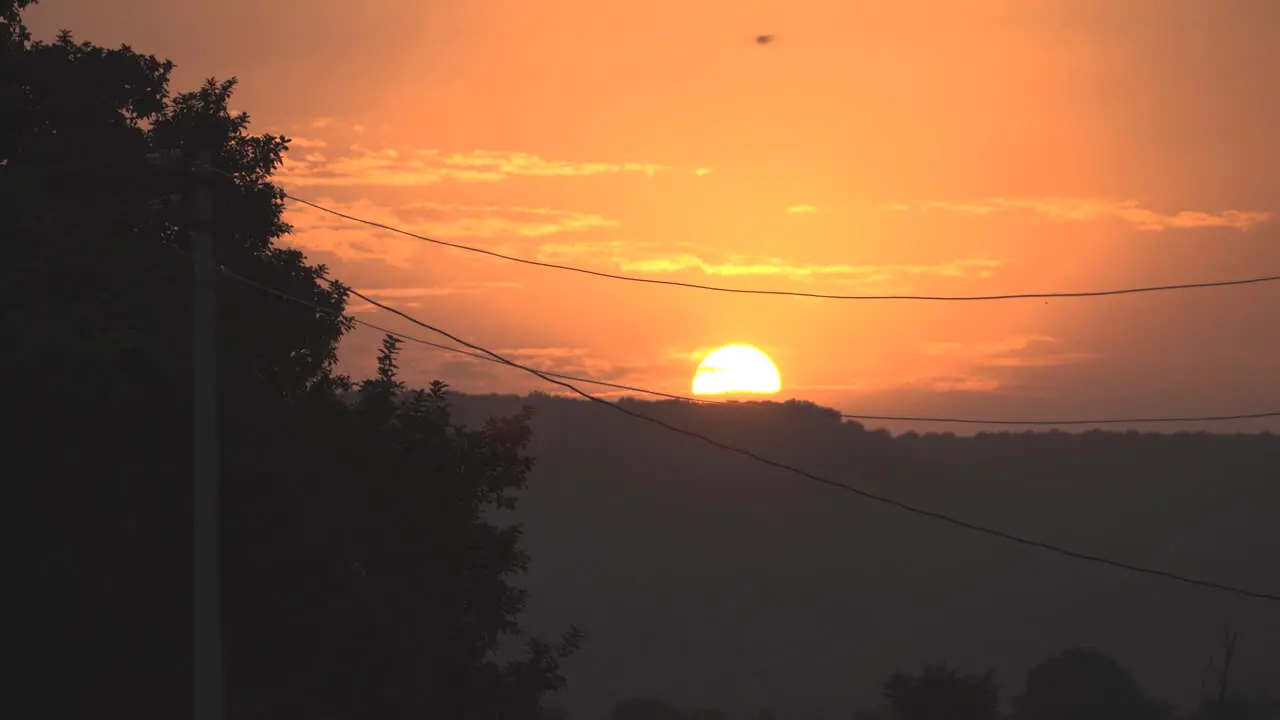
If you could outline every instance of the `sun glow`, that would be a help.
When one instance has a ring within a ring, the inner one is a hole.
[[[779,392],[781,385],[779,372],[767,354],[749,345],[728,345],[713,351],[698,366],[693,379],[692,390],[695,395],[746,393],[770,394]]]

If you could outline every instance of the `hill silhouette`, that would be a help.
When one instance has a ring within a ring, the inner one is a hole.
[[[1238,687],[1274,688],[1280,675],[1280,613],[1271,605],[1080,562],[984,537],[831,490],[579,400],[536,394],[530,397],[458,395],[453,403],[461,423],[510,413],[527,402],[534,408],[531,453],[538,458],[520,514],[532,554],[530,623],[553,629],[571,619],[589,631],[591,640],[568,673],[570,694],[594,709],[593,698],[655,694],[686,704],[715,706],[730,698],[750,708],[789,698],[811,701],[834,713],[875,695],[877,681],[889,670],[940,657],[974,667],[996,666],[1005,678],[1018,678],[1026,666],[1067,646],[1096,644],[1116,654],[1153,694],[1182,706],[1195,702],[1224,617],[1230,617],[1253,649],[1233,670]],[[1280,438],[1270,435],[1039,432],[893,436],[839,419],[835,411],[804,403],[771,403],[762,408],[627,400],[630,408],[784,462],[922,506],[1091,553],[1260,588],[1280,588],[1280,527],[1273,518],[1280,501]]]

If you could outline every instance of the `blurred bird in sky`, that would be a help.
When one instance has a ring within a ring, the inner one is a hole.
[[[756,43],[762,45],[768,44],[774,40],[773,35],[766,34],[762,35],[758,35],[755,39]]]

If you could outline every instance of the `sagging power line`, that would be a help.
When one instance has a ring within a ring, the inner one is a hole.
[[[839,413],[839,418],[858,421],[880,421],[1013,426],[1065,426],[1216,422],[1237,421],[1280,417],[1280,411],[1217,415],[1132,417],[1081,419],[986,419],[958,417],[873,415],[869,414]],[[340,316],[354,324],[437,350],[458,354],[476,360],[510,366],[484,354],[424,339],[382,326],[351,315],[344,315],[305,300],[288,295],[266,285],[244,278],[236,278],[241,282],[288,300],[303,304],[319,312]],[[701,404],[716,404],[762,410],[766,406],[665,392],[637,386],[566,374],[539,368],[540,372],[550,377],[666,399]],[[381,307],[385,307],[352,289],[352,294]]]
[[[286,199],[339,218],[432,244],[487,256],[514,263],[624,282],[674,287],[722,293],[852,301],[917,301],[958,302],[1105,297],[1198,289],[1208,289],[1280,282],[1280,274],[1226,280],[1193,282],[1092,291],[1074,291],[951,296],[943,295],[852,295],[766,289],[736,288],[673,280],[639,277],[520,257],[459,243],[442,240],[333,209],[311,200],[299,197],[281,189],[282,196]],[[20,166],[4,170],[70,169],[81,165],[71,163]],[[175,153],[173,159],[193,165],[200,165],[209,170],[231,178],[230,172]],[[155,152],[146,157],[146,164],[161,165],[170,154]]]
[[[441,246],[467,251],[521,264],[582,274],[607,279],[637,283],[669,286],[733,294],[783,296],[835,300],[892,301],[992,301],[1026,299],[1084,298],[1248,285],[1280,281],[1280,275],[1264,276],[1232,280],[1186,283],[1095,291],[1028,293],[963,296],[911,295],[847,295],[777,290],[734,288],[679,281],[637,277],[518,257],[463,244],[440,240],[329,208],[309,200],[296,197],[286,192],[283,196],[290,200],[337,217]]]
[[[662,280],[618,276],[577,268],[515,258],[478,248],[433,239],[343,213],[284,193],[285,197],[334,215],[406,235],[428,242],[489,255],[519,262],[648,283],[686,285],[692,287],[729,292],[788,295],[842,299],[924,299],[947,300],[1000,299],[1044,297],[1077,297],[1102,294],[1114,294],[1259,283],[1280,280],[1280,276],[1252,278],[1212,283],[1189,284],[1088,293],[1014,295],[979,297],[952,297],[938,296],[915,298],[908,296],[831,296],[780,291],[746,290],[695,285]],[[984,418],[840,413],[841,418],[855,421],[910,422],[937,424],[1044,427],[1229,422],[1280,417],[1280,410],[1245,413],[1203,415],[1041,419],[1031,418]],[[757,408],[761,406],[677,394],[630,385],[540,370],[551,377],[661,398],[705,404],[731,404],[741,407]],[[344,316],[353,323],[397,336],[414,343],[488,362],[495,362],[492,357],[398,333],[352,316]],[[230,178],[230,174],[211,165],[175,155],[174,158]],[[154,152],[145,162],[150,165],[164,164],[164,156]],[[80,167],[80,164],[66,164],[66,168]],[[314,306],[319,311],[330,312],[324,308]]]
[[[843,482],[823,477],[788,464],[772,460],[749,450],[718,441],[706,435],[679,427],[591,394],[564,380],[515,362],[481,346],[469,342],[447,331],[420,320],[354,290],[348,290],[351,294],[425,329],[448,339],[468,349],[492,358],[496,362],[518,369],[571,392],[590,402],[602,405],[633,418],[659,426],[671,432],[693,438],[720,449],[790,473],[812,482],[841,490],[878,503],[888,505],[910,513],[1018,544],[1092,563],[1104,565],[1134,573],[1154,576],[1182,583],[1273,602],[1280,602],[1280,595],[1240,587],[1073,550],[1062,546],[1018,535],[917,506]],[[310,302],[299,299],[224,269],[218,268],[228,277],[260,289],[266,288],[276,295],[312,306]]]

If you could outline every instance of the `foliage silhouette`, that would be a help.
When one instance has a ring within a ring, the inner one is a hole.
[[[343,310],[347,291],[279,241],[288,233],[281,192],[270,180],[289,144],[285,137],[249,134],[247,116],[227,110],[236,81],[209,81],[193,92],[169,95],[170,63],[131,50],[77,42],[65,31],[52,43],[33,42],[21,21],[22,0],[0,1],[0,230],[9,256],[0,273],[15,302],[6,304],[3,320],[16,343],[0,352],[19,383],[10,389],[15,462],[35,469],[19,485],[32,577],[17,640],[30,673],[57,679],[66,692],[31,691],[46,716],[126,715],[142,719],[181,716],[190,709],[190,366],[190,271],[185,258],[193,177],[173,156],[207,157],[220,172],[207,181],[214,211],[215,261],[228,269],[333,311]],[[394,342],[384,345],[377,377],[360,384],[353,403],[344,394],[352,384],[335,370],[337,345],[347,322],[222,281],[218,287],[218,391],[223,493],[226,660],[230,717],[529,718],[540,716],[541,698],[563,685],[558,663],[575,650],[581,634],[572,629],[555,644],[533,639],[518,656],[503,641],[520,635],[525,593],[509,583],[528,563],[518,527],[492,525],[493,512],[513,508],[531,467],[527,413],[468,431],[452,423],[443,383],[409,393],[396,377]]]
[[[1028,669],[1022,690],[1012,698],[1013,718],[1017,720],[1160,720],[1171,716],[1171,709],[1166,705],[1148,698],[1128,671],[1110,656],[1095,648],[1071,648]]]
[[[925,664],[915,673],[895,672],[882,683],[882,703],[876,708],[856,710],[850,715],[855,720],[910,720],[914,718],[1046,718],[1174,717],[1166,704],[1147,698],[1120,664],[1098,649],[1073,648],[1045,659],[1031,666],[1028,680],[1034,689],[1024,689],[1016,701],[1022,708],[1007,716],[999,711],[1001,701],[994,671],[978,674],[962,674],[944,664]],[[651,695],[632,697],[614,703],[608,720],[688,720],[716,718],[722,720],[797,720],[811,716],[799,710],[777,713],[767,710],[749,712],[714,709],[688,710],[667,699]],[[1212,695],[1192,711],[1175,716],[1187,720],[1274,720],[1280,717],[1280,704],[1263,698],[1231,694],[1221,707]]]
[[[881,690],[890,710],[890,717],[896,720],[996,720],[999,716],[999,693],[993,670],[980,674],[964,674],[944,665],[924,664],[917,674],[895,673],[885,680]]]

